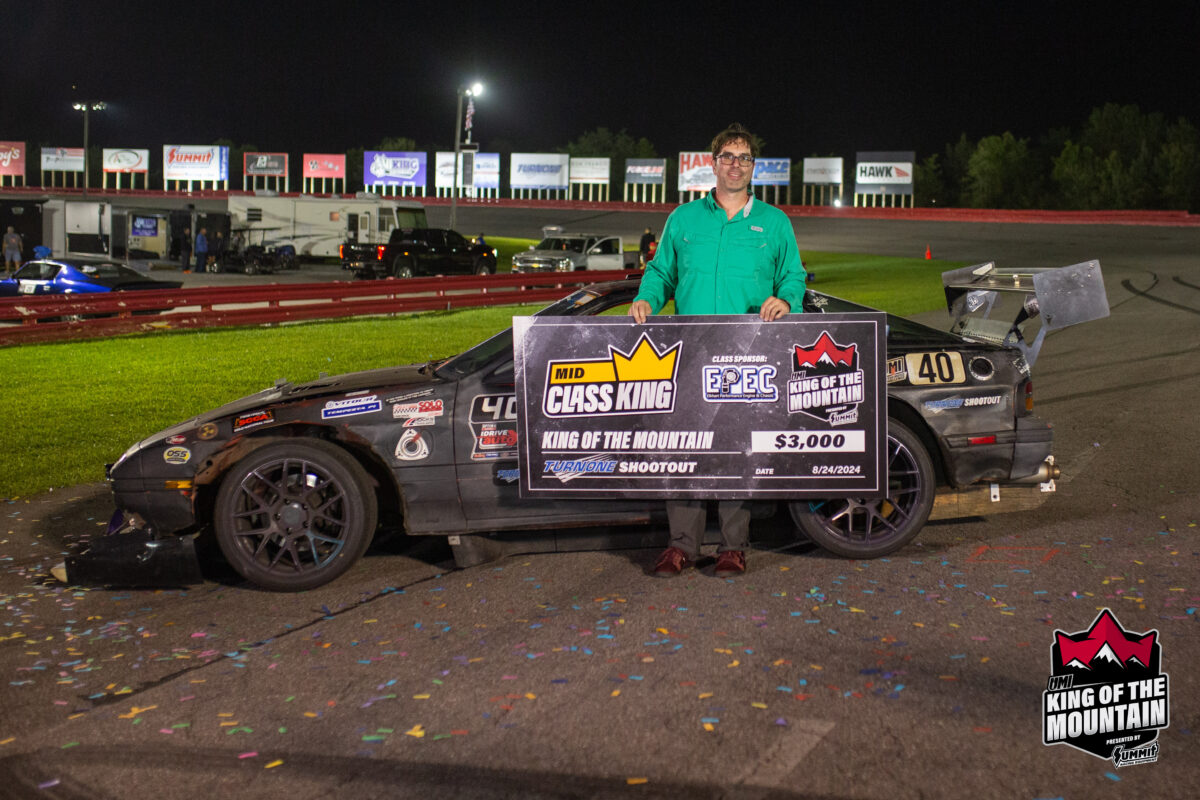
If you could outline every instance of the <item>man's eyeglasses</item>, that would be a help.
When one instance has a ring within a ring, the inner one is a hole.
[[[737,155],[729,153],[721,153],[715,157],[718,162],[727,166],[737,163],[744,167],[752,165],[755,161],[754,156],[747,154]]]

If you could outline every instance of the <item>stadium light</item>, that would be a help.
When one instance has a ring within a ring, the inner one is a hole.
[[[104,110],[108,104],[102,101],[86,101],[82,102],[76,102],[72,105],[75,110],[83,112],[84,126],[84,155],[83,166],[84,170],[83,197],[87,197],[89,183],[88,164],[89,129],[89,112]]]
[[[456,108],[456,119],[454,141],[454,151],[455,155],[453,172],[449,228],[456,229],[456,209],[459,186],[459,175],[461,156],[463,118],[463,98],[471,98],[479,96],[483,93],[484,87],[482,83],[476,82],[468,88],[459,88],[457,93]],[[468,131],[468,142],[470,139],[470,132]]]

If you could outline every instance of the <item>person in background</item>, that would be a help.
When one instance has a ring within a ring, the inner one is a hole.
[[[208,243],[205,227],[201,227],[198,231],[195,240],[195,272],[203,272],[206,267],[208,252]]]
[[[188,272],[192,254],[192,243],[190,227],[185,227],[180,238],[180,249],[181,271]]]
[[[21,235],[15,232],[14,227],[10,225],[3,237],[3,245],[6,273],[10,272],[15,273],[21,264],[23,245]]]
[[[219,272],[221,268],[221,261],[226,249],[226,243],[222,231],[218,230],[214,233],[214,238],[210,252],[211,259],[208,268],[208,272]]]
[[[638,293],[627,313],[640,325],[673,297],[680,315],[757,314],[763,322],[771,322],[791,312],[801,313],[806,281],[792,224],[783,212],[756,199],[748,192],[759,147],[753,135],[741,125],[733,124],[713,138],[712,149],[716,186],[707,196],[677,207],[669,217],[654,258],[647,264]],[[677,575],[698,558],[706,521],[706,500],[671,500],[666,503],[670,532],[669,546],[658,559],[652,573],[660,578]],[[742,574],[746,568],[745,552],[749,538],[750,511],[744,500],[719,501],[721,540],[714,574],[722,579]]]
[[[651,228],[647,227],[640,238],[639,249],[641,260],[641,266],[644,268],[647,263],[653,258],[653,247],[656,242],[656,238]]]

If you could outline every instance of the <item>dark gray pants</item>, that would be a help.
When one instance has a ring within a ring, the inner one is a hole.
[[[669,522],[670,532],[669,546],[681,549],[690,559],[695,560],[699,554],[705,527],[708,500],[672,500],[665,503]],[[746,503],[740,500],[718,501],[718,512],[722,540],[717,552],[742,551],[747,549],[749,534],[750,511]]]

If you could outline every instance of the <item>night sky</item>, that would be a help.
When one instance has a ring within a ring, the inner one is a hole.
[[[480,79],[487,87],[475,110],[475,139],[485,151],[550,151],[601,125],[649,139],[662,156],[706,147],[714,132],[738,120],[763,138],[767,156],[843,155],[850,159],[857,150],[915,150],[919,160],[966,133],[972,139],[1006,131],[1035,140],[1053,127],[1080,128],[1091,109],[1106,102],[1129,103],[1200,124],[1200,7],[1193,3],[1108,4],[1075,2],[810,2],[754,4],[654,3],[577,3],[456,2],[60,2],[56,0],[0,0],[2,104],[0,139],[80,147],[83,123],[70,102],[86,98],[105,99],[110,108],[90,117],[93,145],[158,149],[163,144],[210,144],[218,138],[294,154],[372,147],[385,137],[410,137],[421,150],[451,149],[457,88]]]

